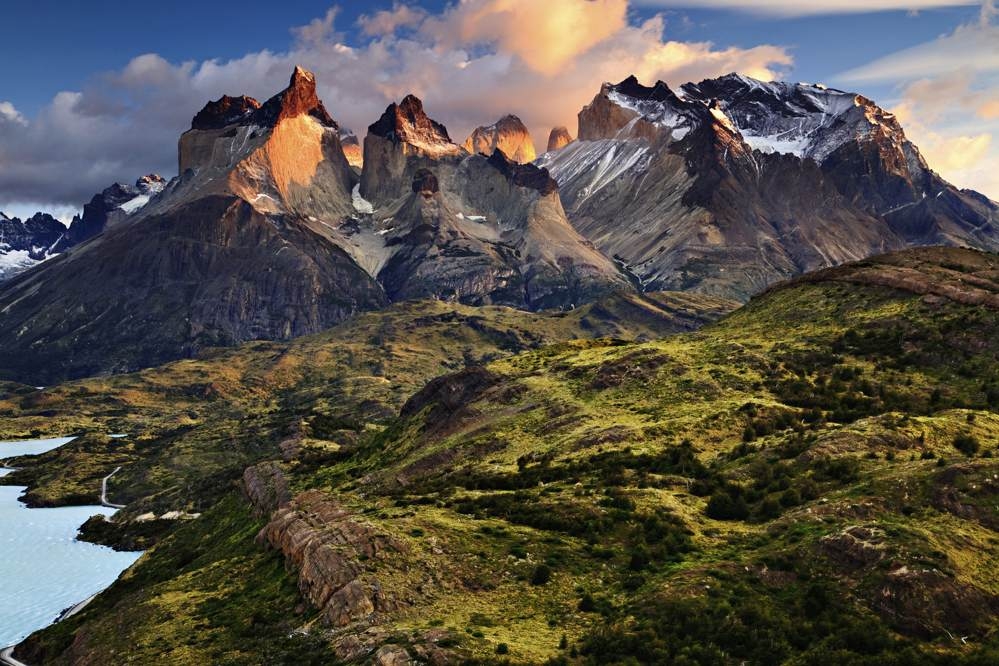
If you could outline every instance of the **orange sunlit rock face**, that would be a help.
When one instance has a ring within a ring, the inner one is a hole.
[[[479,153],[489,156],[499,148],[509,159],[519,163],[530,163],[536,158],[536,152],[534,144],[528,129],[518,117],[513,115],[507,115],[492,125],[476,128],[466,140],[463,147],[470,153]]]

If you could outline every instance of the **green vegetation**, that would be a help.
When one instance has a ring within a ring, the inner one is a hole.
[[[314,590],[345,583],[304,564],[291,539],[275,550],[254,540],[267,518],[254,516],[233,489],[234,475],[214,476],[205,515],[175,528],[83,615],[34,636],[24,655],[68,662],[73,631],[96,662],[131,648],[141,664],[153,653],[142,637],[163,635],[172,663],[308,663],[325,658],[360,663],[401,650],[418,659],[476,663],[623,664],[987,664],[999,661],[999,458],[995,457],[999,434],[999,309],[977,290],[999,291],[999,259],[975,252],[925,250],[833,271],[767,293],[725,319],[693,333],[633,342],[607,338],[555,342],[556,332],[505,348],[472,335],[467,312],[457,324],[384,334],[364,354],[338,333],[308,343],[283,372],[286,389],[261,388],[246,371],[237,382],[247,415],[267,403],[248,442],[253,461],[271,457],[294,493],[328,499],[325,510],[293,503],[280,514],[297,518],[298,542],[326,538],[340,568],[371,589],[376,610],[333,627],[328,614],[349,607]],[[351,349],[362,366],[380,349],[384,383],[361,384],[343,360]],[[210,371],[239,366],[261,351],[252,345]],[[456,337],[477,351],[459,355],[444,343]],[[147,387],[177,367],[144,374]],[[350,335],[379,328],[374,314]],[[459,371],[423,387],[427,379],[444,371]],[[156,493],[138,503],[155,506]]]

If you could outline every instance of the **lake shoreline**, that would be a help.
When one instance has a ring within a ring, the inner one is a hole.
[[[17,483],[16,471],[3,466],[0,470],[0,579],[11,582],[0,589],[0,647],[18,645],[32,634],[78,613],[98,595],[117,580],[141,555],[141,551],[121,552],[80,539],[79,528],[94,515],[110,516],[117,510],[91,502],[80,505],[34,508],[22,500],[27,487]],[[23,442],[0,442],[0,458],[5,464],[16,463],[28,456],[41,455],[69,442],[73,438],[54,438],[49,440],[27,440]]]

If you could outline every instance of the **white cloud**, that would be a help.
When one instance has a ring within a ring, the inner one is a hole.
[[[867,13],[886,11],[915,11],[945,7],[974,6],[980,4],[981,0],[636,0],[635,4],[652,7],[695,9],[731,9],[757,13],[784,16],[827,15],[834,14]]]
[[[385,10],[379,11],[372,15],[362,15],[357,22],[365,34],[371,36],[383,36],[390,35],[403,28],[410,28],[418,26],[427,18],[428,14],[424,9],[396,2],[391,10]]]
[[[17,109],[16,109],[12,103],[3,100],[0,104],[0,121],[24,125],[27,122]]]
[[[762,78],[776,78],[793,62],[785,48],[765,44],[751,48],[719,48],[710,43],[664,40],[665,22],[658,16],[636,25],[627,22],[625,0],[550,0],[465,0],[433,16],[416,16],[396,5],[391,17],[367,16],[357,28],[375,36],[359,46],[347,46],[335,23],[336,9],[294,32],[296,41],[287,53],[255,52],[234,60],[172,63],[155,54],[138,55],[121,70],[98,76],[79,91],[61,93],[26,126],[13,127],[6,115],[0,115],[0,207],[11,201],[46,201],[77,205],[116,180],[131,180],[153,170],[169,176],[176,172],[176,140],[205,102],[226,95],[248,94],[262,100],[284,87],[295,64],[302,64],[316,73],[321,95],[333,116],[362,136],[388,104],[411,92],[423,98],[431,115],[446,124],[457,142],[476,126],[492,122],[508,111],[520,115],[542,143],[553,125],[575,126],[576,113],[596,94],[602,81],[618,81],[633,73],[649,83],[661,78],[673,85],[738,70]]]
[[[898,88],[901,98],[894,110],[909,136],[920,148],[932,168],[957,186],[974,188],[993,198],[999,198],[999,143],[993,139],[999,127],[999,94],[999,27],[993,22],[996,15],[995,0],[985,0],[977,21],[962,25],[932,41],[894,53],[835,78],[847,84],[871,84],[889,82]]]
[[[972,72],[976,74],[999,74],[999,26],[992,21],[997,15],[996,0],[978,0],[975,4],[982,5],[978,21],[959,26],[952,32],[925,43],[893,53],[860,67],[841,74],[839,79],[852,84],[909,81],[919,78],[929,78],[942,75],[950,76],[957,72]]]
[[[323,17],[314,19],[308,24],[292,28],[292,33],[301,44],[312,44],[321,42],[329,38],[333,33],[333,29],[336,17],[339,12],[338,7],[331,7]]]

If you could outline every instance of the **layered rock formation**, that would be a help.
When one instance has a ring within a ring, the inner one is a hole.
[[[646,88],[632,76],[616,85],[606,84],[579,116],[579,141],[540,158],[558,182],[572,224],[606,253],[622,260],[646,289],[690,289],[745,299],[769,284],[800,273],[901,247],[931,243],[964,244],[985,248],[999,248],[996,205],[955,189],[930,172],[893,117],[861,97],[813,86],[762,83],[734,75],[683,87],[678,95],[662,82]]]
[[[297,573],[301,593],[312,605],[322,611],[323,620],[330,626],[338,628],[372,619],[375,614],[391,612],[412,603],[416,597],[400,598],[389,592],[379,580],[380,570],[391,569],[390,575],[406,575],[415,581],[412,590],[419,586],[421,571],[407,567],[406,544],[360,520],[333,499],[318,491],[308,491],[296,497],[286,506],[278,510],[257,537],[282,552],[288,563]]]
[[[507,158],[518,163],[528,163],[534,161],[537,155],[530,133],[521,120],[516,115],[506,115],[493,124],[476,128],[463,144],[464,149],[470,153],[490,156],[497,150],[502,151]]]
[[[572,306],[611,291],[630,288],[613,264],[574,231],[564,215],[555,183],[543,168],[511,162],[498,148],[488,157],[470,154],[451,142],[446,128],[426,116],[420,101],[411,95],[400,104],[390,106],[365,138],[365,165],[359,192],[377,208],[374,219],[390,251],[375,270],[391,299],[434,297],[454,299],[473,304],[495,303],[534,308]]]
[[[552,129],[549,135],[546,152],[550,152],[558,150],[570,144],[573,140],[567,128],[563,126],[559,126]]]
[[[352,213],[351,188],[357,180],[340,147],[338,127],[316,97],[313,75],[297,68],[287,89],[262,105],[248,98],[224,98],[205,107],[179,142],[183,174],[133,214],[110,224],[98,238],[4,284],[0,291],[0,331],[10,335],[12,353],[2,369],[5,375],[43,383],[59,378],[129,370],[196,353],[200,348],[262,338],[288,338],[324,329],[360,311],[385,305],[384,291],[341,247],[342,238],[323,218],[339,221]],[[112,192],[94,206],[102,211],[121,198]]]

